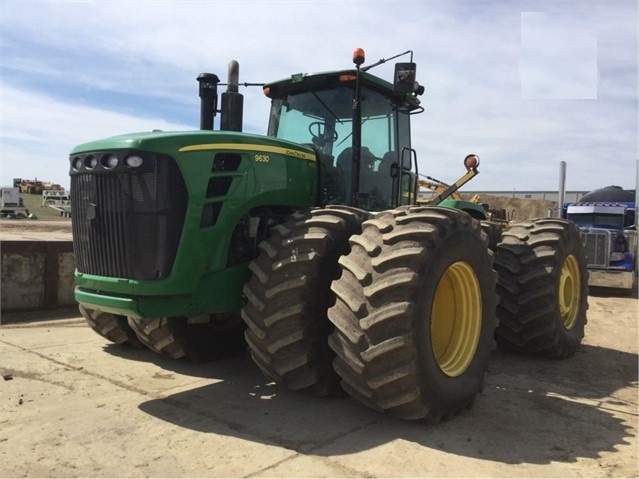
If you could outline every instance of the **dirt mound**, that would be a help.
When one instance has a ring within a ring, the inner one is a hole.
[[[557,217],[557,211],[558,203],[554,201],[493,196],[487,195],[481,195],[480,202],[488,205],[489,209],[504,209],[508,218],[517,221],[521,221],[551,216]]]

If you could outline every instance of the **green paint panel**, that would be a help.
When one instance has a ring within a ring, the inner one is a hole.
[[[209,131],[143,133],[115,137],[85,144],[74,148],[72,155],[88,152],[132,150],[152,152],[174,158],[186,183],[188,198],[185,221],[174,264],[169,276],[162,280],[132,280],[76,273],[76,299],[89,307],[94,305],[113,313],[141,317],[200,314],[204,312],[239,311],[241,304],[241,288],[249,276],[247,260],[231,267],[227,264],[236,226],[256,207],[274,206],[292,209],[313,206],[316,201],[317,169],[311,149],[273,138],[240,133]]]
[[[480,204],[464,200],[444,199],[439,205],[439,206],[457,209],[459,209],[468,213],[474,218],[481,220],[487,219],[487,215],[486,211],[482,205]]]

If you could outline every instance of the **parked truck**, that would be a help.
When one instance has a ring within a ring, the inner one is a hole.
[[[637,236],[635,191],[623,190],[620,186],[609,186],[586,193],[578,202],[568,202],[563,205],[563,217],[577,224],[586,250],[590,286],[631,290],[637,286]]]
[[[392,83],[375,76],[369,70],[387,60],[365,66],[364,51],[356,49],[351,69],[312,74],[296,74],[261,86],[271,105],[267,135],[242,133],[242,96],[238,91],[238,64],[230,62],[228,85],[218,110],[218,76],[207,73],[199,74],[200,131],[148,132],[122,135],[76,146],[69,156],[74,251],[77,265],[75,296],[90,327],[113,342],[144,346],[173,358],[218,356],[248,346],[255,363],[269,378],[290,389],[326,396],[342,388],[362,403],[401,418],[438,420],[449,417],[471,404],[481,387],[494,341],[518,352],[561,358],[572,356],[581,342],[586,321],[587,295],[585,252],[574,222],[551,218],[512,225],[490,243],[485,235],[486,212],[480,204],[447,198],[443,191],[430,205],[417,206],[418,162],[410,128],[411,117],[423,111],[411,50],[410,61],[396,64]],[[472,153],[463,160],[466,172],[448,193],[478,172],[479,158]],[[212,130],[218,112],[220,131]]]

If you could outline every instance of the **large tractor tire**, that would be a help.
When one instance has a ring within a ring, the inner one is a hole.
[[[489,249],[494,252],[496,250],[497,244],[501,241],[502,227],[496,223],[490,221],[482,220],[481,223],[481,227],[484,235],[484,239]]]
[[[495,267],[499,274],[497,292],[500,299],[497,310],[500,323],[496,331],[496,340],[499,345],[519,353],[536,355],[553,358],[567,358],[573,356],[581,343],[587,318],[588,277],[586,256],[577,226],[566,220],[548,218],[515,224],[502,233],[502,240],[496,249]]]
[[[339,272],[338,258],[349,251],[349,236],[361,232],[361,224],[368,216],[366,212],[346,207],[328,207],[293,214],[281,224],[274,227],[269,238],[260,243],[258,257],[249,265],[253,275],[244,288],[247,302],[241,313],[247,327],[245,337],[254,361],[267,377],[292,390],[303,391],[312,395],[325,396],[339,391],[339,381],[331,366],[333,355],[326,340],[333,327],[326,317],[332,298],[330,285]]]
[[[118,315],[85,308],[81,303],[78,308],[91,329],[104,338],[116,344],[131,346],[137,348],[142,348],[143,344],[139,340],[134,332],[129,325],[125,316]]]
[[[195,362],[203,362],[213,360],[232,355],[245,347],[243,337],[244,325],[239,316],[232,314],[211,315],[208,322],[189,323],[186,317],[167,317],[151,319],[140,319],[129,317],[128,322],[141,342],[151,350],[174,359],[182,358]]]
[[[336,327],[328,342],[336,354],[334,369],[341,378],[342,387],[353,397],[370,407],[404,419],[425,419],[432,422],[446,419],[471,405],[482,386],[492,346],[495,326],[495,289],[496,275],[492,267],[492,254],[482,237],[480,223],[459,210],[437,207],[417,207],[404,210],[387,211],[364,223],[362,234],[351,237],[351,253],[339,259],[343,274],[331,285],[337,301],[327,314]]]

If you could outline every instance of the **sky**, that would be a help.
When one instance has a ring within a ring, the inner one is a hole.
[[[463,158],[472,152],[481,158],[480,173],[465,189],[476,191],[558,191],[560,162],[567,162],[566,190],[585,191],[613,184],[634,190],[639,160],[638,0],[516,0],[270,1],[58,1],[0,0],[0,185],[10,185],[15,177],[36,178],[69,186],[68,155],[74,146],[93,140],[126,133],[154,130],[178,131],[199,129],[199,101],[196,78],[202,72],[216,73],[225,82],[229,60],[240,62],[240,82],[263,83],[297,74],[352,68],[352,51],[359,47],[366,51],[366,66],[411,49],[417,66],[417,81],[426,88],[421,100],[426,111],[412,118],[412,143],[417,152],[420,173],[451,183],[464,173]],[[270,103],[258,87],[244,87],[244,132],[265,134]],[[391,81],[394,60],[369,71]]]

